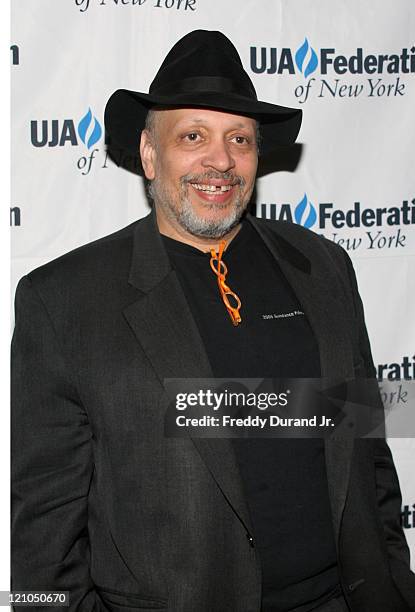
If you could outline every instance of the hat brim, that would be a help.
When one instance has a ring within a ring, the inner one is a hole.
[[[144,127],[148,111],[154,106],[193,107],[211,108],[253,117],[260,122],[261,140],[261,154],[266,154],[280,146],[286,146],[294,143],[301,127],[302,115],[301,109],[296,109],[259,101],[232,93],[221,93],[209,91],[203,92],[199,91],[167,96],[154,95],[123,89],[119,89],[112,94],[107,103],[104,116],[105,126],[111,140],[111,146],[118,146],[136,155],[138,151],[140,135]]]

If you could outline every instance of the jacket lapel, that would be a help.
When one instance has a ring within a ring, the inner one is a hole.
[[[213,374],[197,327],[176,275],[171,265],[158,230],[155,213],[154,212],[138,223],[135,231],[132,262],[130,271],[129,282],[141,292],[140,298],[124,309],[124,316],[151,363],[162,386],[166,378],[213,378]],[[230,441],[226,439],[210,439],[192,438],[193,442],[223,494],[248,532],[252,531],[248,509],[242,490],[242,484],[234,453]]]
[[[352,349],[348,334],[349,328],[346,314],[343,310],[341,298],[333,294],[334,287],[330,286],[329,275],[324,271],[328,269],[327,256],[324,249],[313,249],[313,266],[310,265],[310,259],[285,239],[281,225],[276,238],[274,232],[270,233],[255,218],[248,215],[248,219],[261,236],[275,258],[298,298],[307,317],[319,346],[321,371],[321,377],[336,378],[354,377]],[[336,543],[338,543],[339,530],[347,492],[353,444],[353,436],[343,435],[337,438],[333,437],[325,439],[325,453],[328,484]]]

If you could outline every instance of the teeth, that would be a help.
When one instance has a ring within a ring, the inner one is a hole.
[[[203,184],[198,184],[192,183],[192,186],[196,189],[203,191],[210,192],[216,192],[218,191],[222,193],[228,191],[232,188],[232,185],[223,185],[219,186]]]

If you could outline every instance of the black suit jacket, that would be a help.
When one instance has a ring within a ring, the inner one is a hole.
[[[250,544],[251,523],[230,441],[225,439],[181,439],[164,437],[164,416],[167,400],[162,380],[171,377],[211,377],[211,369],[195,323],[165,250],[153,214],[120,231],[72,252],[32,272],[21,280],[16,294],[16,326],[13,341],[13,399],[12,422],[13,476],[12,589],[70,591],[70,610],[110,610],[115,612],[157,609],[175,612],[260,612],[261,570],[256,548]],[[327,440],[325,451],[333,523],[343,589],[353,612],[402,612],[415,609],[415,578],[408,568],[409,554],[399,522],[401,497],[391,454],[385,442],[344,438]],[[373,375],[373,365],[352,265],[343,249],[294,224],[257,220],[248,216],[291,284],[311,324],[319,345],[322,376]]]

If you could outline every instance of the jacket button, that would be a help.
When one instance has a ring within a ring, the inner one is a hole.
[[[254,540],[252,536],[247,531],[246,536],[247,538],[250,546],[253,548],[254,548]]]

